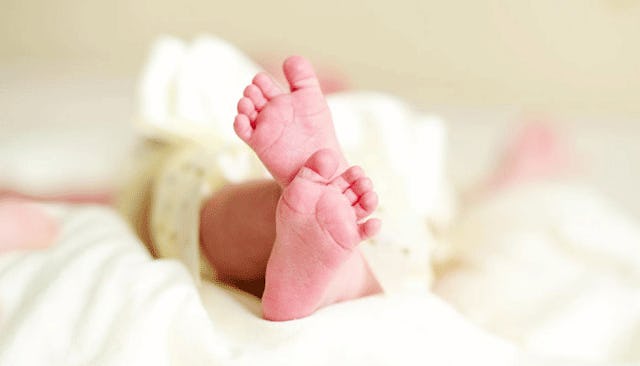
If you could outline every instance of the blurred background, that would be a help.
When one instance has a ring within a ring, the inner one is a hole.
[[[136,80],[152,41],[165,33],[188,40],[200,34],[212,34],[226,39],[263,64],[272,65],[290,53],[305,55],[353,88],[381,90],[401,96],[425,111],[441,114],[450,125],[450,169],[456,183],[463,186],[479,178],[495,158],[496,146],[525,119],[542,119],[554,124],[574,147],[584,175],[626,209],[640,217],[640,196],[634,193],[640,182],[640,146],[636,141],[640,134],[640,0],[445,1],[419,0],[324,1],[320,2],[279,0],[246,2],[190,0],[179,1],[91,0],[0,0],[0,188],[24,190],[36,194],[59,190],[86,189],[89,181],[95,191],[106,189],[114,175],[113,154],[124,153],[130,140],[129,122],[134,111]],[[71,162],[82,170],[83,182],[78,183],[75,176],[46,171],[61,161]],[[47,151],[37,148],[46,142],[51,145]],[[72,151],[87,151],[91,154],[77,154]]]

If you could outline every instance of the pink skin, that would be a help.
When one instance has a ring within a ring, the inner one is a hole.
[[[336,138],[330,113],[311,64],[305,58],[293,56],[284,61],[283,70],[292,92],[286,93],[265,73],[258,74],[244,92],[244,97],[238,102],[238,114],[233,125],[237,135],[252,148],[283,189],[275,214],[275,240],[266,267],[264,292],[262,297],[264,318],[272,320],[289,320],[309,315],[322,306],[341,301],[378,293],[381,289],[360,252],[355,249],[358,243],[376,233],[380,225],[379,219],[360,222],[377,207],[377,197],[373,191],[371,182],[357,166],[349,169]],[[212,248],[211,244],[204,244],[205,248]]]
[[[105,191],[103,192],[88,193],[80,192],[72,192],[61,194],[48,194],[40,195],[26,194],[12,190],[4,190],[0,188],[0,199],[5,198],[11,198],[44,202],[51,202],[55,203],[58,202],[83,204],[87,203],[105,205],[111,205],[114,201],[114,193]]]
[[[55,220],[30,201],[47,202],[88,203],[110,204],[113,196],[109,193],[71,193],[63,195],[53,195],[33,196],[10,190],[0,190],[0,254],[15,250],[29,250],[44,249],[51,245],[57,236],[59,228]]]
[[[571,158],[567,147],[550,127],[540,122],[533,122],[528,124],[515,136],[507,147],[500,163],[488,185],[490,190],[494,190],[504,188],[521,183],[525,183],[537,180],[547,179],[561,175],[569,170]]]
[[[244,90],[244,97],[238,101],[238,114],[235,119],[234,128],[238,136],[253,149],[277,182],[284,187],[292,180],[307,159],[319,149],[328,148],[337,152],[341,151],[334,129],[330,112],[321,90],[318,80],[310,63],[302,57],[292,56],[283,63],[283,70],[290,87],[290,94],[284,91],[265,73],[257,74],[250,85]],[[338,172],[344,171],[348,166],[345,158],[340,152]]]
[[[14,199],[5,199],[0,202],[0,254],[15,250],[26,250],[43,249],[49,246],[56,238],[58,231],[58,226],[54,219],[48,215],[38,207],[28,202]]]
[[[375,235],[380,227],[380,221],[376,219],[362,220],[377,207],[377,197],[372,190],[372,184],[359,167],[352,167],[337,177],[332,179],[338,167],[338,154],[329,149],[318,151],[307,161],[290,184],[284,189],[276,210],[276,237],[272,253],[267,265],[265,288],[262,300],[264,318],[271,320],[287,320],[308,316],[319,308],[340,301],[361,297],[380,292],[380,288],[375,281],[370,281],[368,269],[359,252],[354,250],[360,242]]]
[[[334,93],[350,89],[350,85],[349,78],[338,69],[337,69],[331,65],[319,65],[315,65],[316,74],[320,84],[321,89],[324,94]],[[280,58],[274,55],[261,55],[259,62],[268,73],[275,75],[279,72],[281,65]],[[287,83],[286,79],[278,77],[276,81],[278,82]]]

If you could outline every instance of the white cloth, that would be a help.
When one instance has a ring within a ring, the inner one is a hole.
[[[49,250],[30,252],[16,252],[0,257],[0,365],[265,365],[467,365],[471,364],[512,365],[517,354],[513,347],[471,325],[444,303],[428,293],[419,295],[375,296],[326,308],[311,317],[295,321],[276,323],[260,319],[259,299],[208,283],[198,290],[184,266],[173,260],[154,260],[115,213],[108,209],[51,207],[50,210],[61,223],[61,235]]]
[[[436,284],[435,291],[475,322],[498,335],[512,340],[529,352],[550,358],[578,361],[593,364],[609,362],[640,363],[640,227],[595,191],[579,184],[539,183],[506,191],[469,211],[461,218],[450,238],[447,249],[453,265]]]
[[[198,354],[198,349],[207,348],[207,354],[225,354],[228,350],[210,327],[206,313],[200,304],[199,295],[184,267],[175,262],[153,260],[128,227],[116,214],[105,209],[49,207],[49,211],[57,218],[61,226],[61,234],[50,249],[32,252],[14,252],[0,256],[0,365],[166,365],[182,351],[185,355]],[[193,329],[200,329],[197,337],[189,338]],[[177,342],[181,347],[168,346]]]

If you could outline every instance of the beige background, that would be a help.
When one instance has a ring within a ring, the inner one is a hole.
[[[411,100],[426,110],[444,117],[450,132],[449,173],[459,188],[474,185],[494,166],[499,145],[524,116],[551,116],[574,150],[580,175],[624,208],[640,218],[640,143],[640,0],[499,0],[291,1],[279,0],[244,2],[191,0],[181,1],[151,0],[0,0],[0,185],[10,183],[18,189],[25,189],[25,182],[40,182],[39,190],[67,189],[114,180],[121,168],[114,156],[126,155],[135,103],[136,78],[152,41],[160,34],[173,34],[188,39],[207,32],[226,38],[256,58],[277,60],[292,52],[309,56],[316,64],[333,65],[351,80],[354,87],[389,91]],[[81,178],[58,171],[69,155],[67,166],[78,166],[78,157],[90,160]],[[42,172],[53,171],[43,179]]]
[[[519,0],[505,1],[450,0],[287,1],[283,0],[259,1],[74,0],[0,0],[0,64],[27,67],[112,75],[134,75],[139,69],[149,44],[158,34],[169,33],[189,38],[205,32],[219,35],[235,43],[250,54],[277,57],[292,53],[308,55],[316,62],[334,64],[347,75],[357,87],[387,90],[409,98],[426,107],[433,105],[495,106],[516,105],[526,109],[591,114],[640,115],[640,0]]]

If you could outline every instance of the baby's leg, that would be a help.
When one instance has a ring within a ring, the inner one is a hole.
[[[380,292],[381,288],[357,247],[361,241],[375,234],[380,224],[378,220],[361,221],[377,207],[377,196],[371,190],[371,181],[357,168],[350,169],[336,137],[330,112],[310,62],[300,57],[289,57],[282,66],[290,88],[288,92],[279,88],[271,78],[264,74],[258,74],[247,88],[238,103],[238,112],[234,124],[237,135],[250,146],[283,189],[275,216],[276,239],[266,269],[264,295],[262,299],[264,317],[273,320],[286,320],[306,316],[323,306]],[[245,221],[248,229],[254,224],[250,221]]]
[[[275,239],[275,214],[277,203],[281,193],[281,187],[273,180],[261,180],[227,186],[216,193],[210,200],[205,203],[201,212],[200,240],[203,253],[215,270],[219,279],[259,296],[262,292],[267,262]]]
[[[379,224],[376,220],[364,221],[376,206],[377,199],[371,188],[371,183],[359,168],[352,168],[331,182],[327,179],[332,173],[325,173],[320,182],[310,181],[304,174],[297,179],[297,184],[287,187],[288,196],[291,202],[322,193],[322,201],[333,222],[316,222],[321,215],[305,218],[296,211],[288,210],[289,206],[282,207],[278,216],[277,207],[283,191],[277,182],[270,180],[257,181],[227,186],[215,194],[204,206],[201,213],[201,247],[204,254],[217,272],[219,279],[260,297],[265,287],[265,275],[269,282],[269,289],[263,299],[265,317],[274,320],[284,320],[308,315],[320,307],[336,302],[360,297],[380,292],[380,288],[363,257],[356,247],[361,240],[374,234]],[[333,154],[329,158],[334,171],[338,164]],[[319,169],[313,161],[305,171],[312,175],[310,169]],[[303,240],[296,240],[293,234],[305,232]],[[314,201],[303,207],[311,209],[316,205]],[[323,265],[312,260],[323,257]],[[316,155],[327,160],[326,153]],[[277,226],[281,232],[276,239]],[[340,246],[333,241],[340,238]],[[278,249],[274,252],[274,241]],[[298,288],[303,283],[304,290]],[[329,204],[327,198],[333,198]]]

